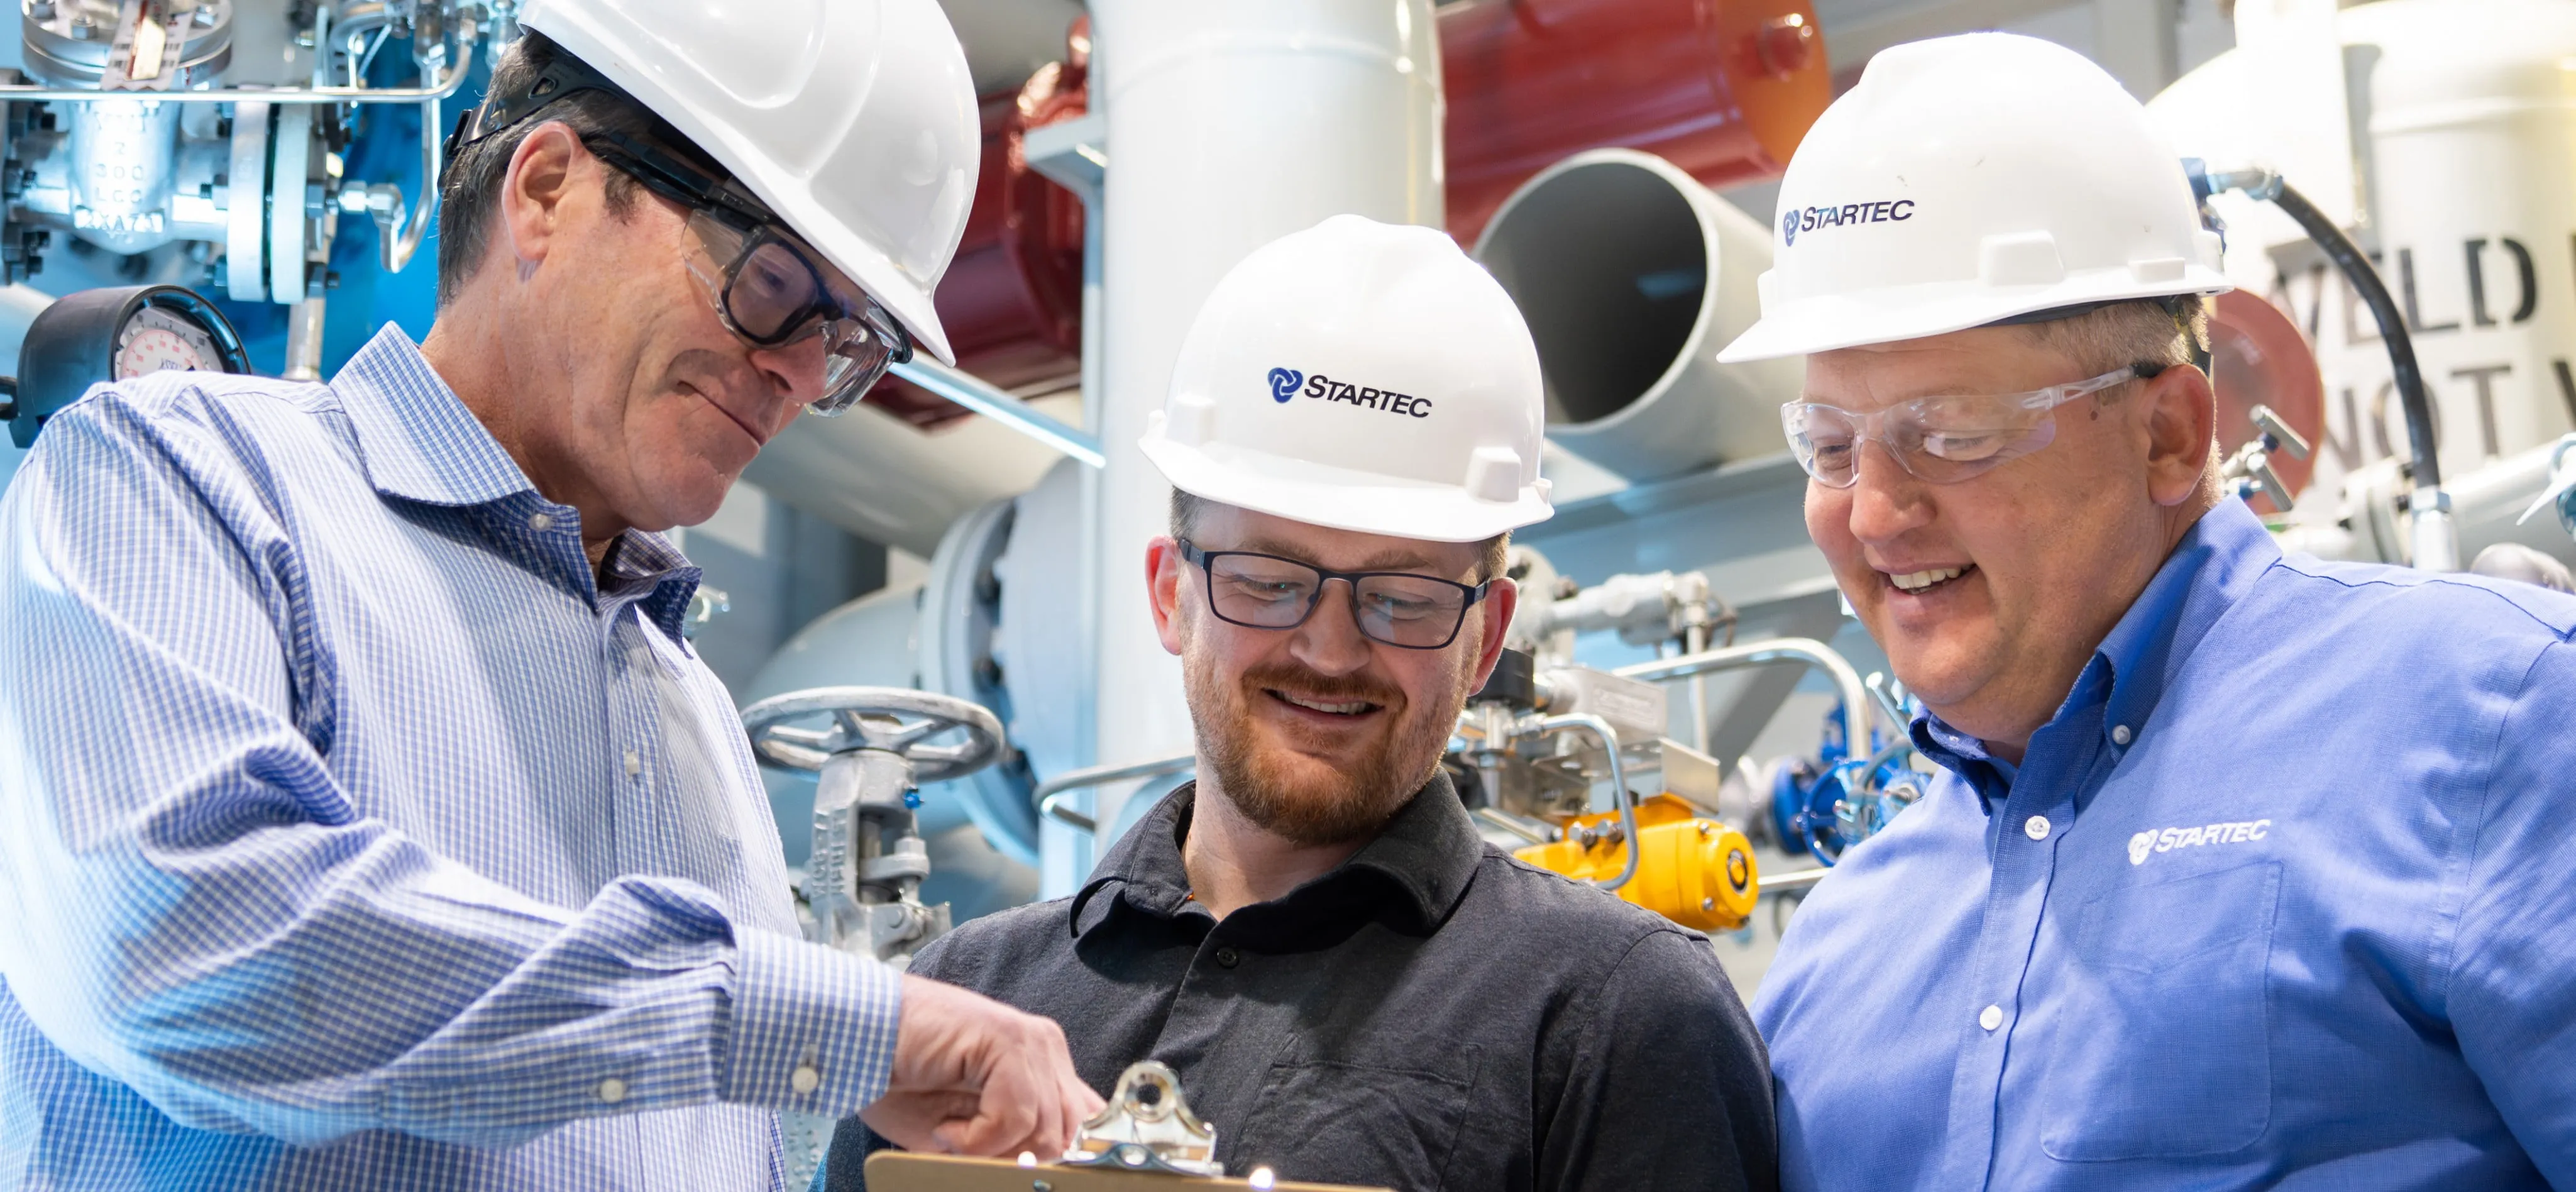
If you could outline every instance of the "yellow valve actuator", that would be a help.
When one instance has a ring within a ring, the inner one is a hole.
[[[1615,893],[1623,899],[1689,927],[1707,931],[1730,931],[1743,927],[1754,907],[1759,890],[1757,866],[1750,843],[1740,831],[1700,814],[1678,796],[1663,794],[1641,801],[1635,810],[1641,844],[1637,874]],[[1614,880],[1625,865],[1625,844],[1615,840],[1620,818],[1616,811],[1584,815],[1564,825],[1564,840],[1514,850],[1516,858],[1578,880]]]

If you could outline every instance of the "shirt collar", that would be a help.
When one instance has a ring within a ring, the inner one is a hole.
[[[2103,725],[2115,758],[2136,740],[2174,676],[2217,619],[2283,554],[2269,532],[2240,500],[2230,497],[2221,501],[2189,528],[2150,582],[2099,645],[2051,724],[2098,699],[2104,702]],[[2012,772],[1990,756],[1982,741],[1929,714],[1915,720],[1910,732],[1919,751],[1958,774],[1990,804],[2010,785]]]
[[[1470,883],[1486,848],[1445,773],[1436,773],[1373,838],[1344,863],[1275,901],[1237,913],[1249,919],[1269,918],[1269,912],[1296,919],[1345,918],[1355,909],[1391,919],[1397,927],[1427,935],[1446,919]],[[1106,912],[1086,918],[1086,907],[1096,894],[1115,886],[1119,902],[1165,919],[1181,914],[1189,899],[1189,881],[1180,851],[1197,792],[1193,782],[1168,795],[1116,844],[1100,865],[1099,874],[1075,896],[1069,916],[1074,936],[1082,936],[1107,919]]]
[[[399,326],[389,323],[341,368],[330,383],[355,431],[360,459],[374,488],[383,494],[440,506],[473,506],[523,498],[563,517],[578,517],[570,510],[544,503],[524,473],[466,405],[438,375]],[[605,570],[600,594],[614,597],[644,592],[638,603],[642,615],[675,642],[683,642],[687,608],[703,576],[663,535],[632,530],[621,535]]]
[[[2176,674],[2223,612],[2245,594],[2252,582],[2283,556],[2278,544],[2244,502],[2229,496],[2200,518],[2183,537],[2154,578],[2097,649],[2096,656],[2111,669],[2112,683],[2105,711],[2106,730],[2132,737],[2142,730]]]
[[[602,594],[613,597],[639,591],[645,593],[638,602],[639,613],[675,643],[685,643],[685,624],[690,602],[702,580],[702,572],[661,534],[629,529],[612,544],[606,563]]]
[[[354,428],[361,463],[378,492],[430,504],[457,506],[482,504],[533,490],[531,482],[460,398],[446,385],[399,326],[388,323],[329,382]]]

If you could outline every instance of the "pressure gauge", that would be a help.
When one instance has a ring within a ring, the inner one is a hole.
[[[128,380],[168,369],[242,374],[250,372],[239,335],[209,300],[185,288],[168,285],[94,289],[68,295],[39,313],[29,327],[21,347],[10,420],[13,439],[19,447],[31,446],[45,421],[99,382]]]
[[[139,310],[120,328],[111,367],[112,379],[125,380],[155,371],[228,371],[226,359],[216,341],[215,333],[206,325],[167,306],[148,305]]]

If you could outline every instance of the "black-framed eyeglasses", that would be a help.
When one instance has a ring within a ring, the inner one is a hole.
[[[913,358],[912,338],[883,306],[817,259],[765,205],[737,182],[648,139],[603,131],[581,135],[586,149],[651,192],[688,210],[688,229],[706,254],[685,254],[684,261],[729,331],[755,348],[775,349],[819,335],[824,356],[822,395],[807,408],[826,417],[846,411],[895,364]],[[531,118],[553,103],[584,90],[613,90],[614,85],[579,60],[566,57],[552,63],[520,94],[498,95],[461,121],[446,150],[451,160],[463,148]]]
[[[1329,580],[1343,580],[1349,587],[1354,618],[1362,634],[1371,640],[1406,649],[1440,649],[1454,642],[1468,609],[1488,595],[1493,581],[1472,585],[1409,572],[1344,572],[1321,568],[1298,560],[1248,551],[1206,551],[1183,538],[1177,544],[1184,560],[1203,571],[1209,607],[1221,621],[1252,628],[1283,630],[1301,626],[1313,613]]]

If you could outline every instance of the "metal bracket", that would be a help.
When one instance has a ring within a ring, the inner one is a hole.
[[[1105,185],[1107,124],[1104,113],[1093,112],[1078,118],[1031,129],[1024,135],[1023,148],[1029,167],[1076,194],[1088,208],[1097,209]]]

